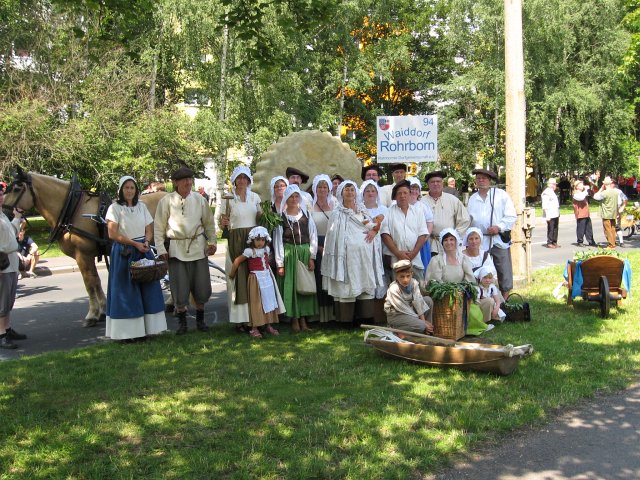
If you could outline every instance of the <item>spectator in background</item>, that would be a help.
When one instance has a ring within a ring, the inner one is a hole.
[[[532,170],[526,180],[526,201],[531,204],[537,200],[538,190],[538,182],[533,171]]]
[[[451,177],[449,177],[447,181],[447,186],[443,188],[443,191],[452,195],[459,199],[460,198],[460,194],[456,187],[456,182],[455,178]]]
[[[624,246],[624,237],[623,232],[620,226],[621,222],[621,216],[626,208],[628,202],[628,198],[626,194],[620,189],[617,181],[612,179],[612,184],[614,189],[618,191],[619,198],[618,205],[618,213],[616,221],[616,231],[618,242],[620,246]]]
[[[599,191],[594,194],[594,200],[601,202],[600,205],[600,216],[601,216],[608,249],[615,249],[616,245],[616,221],[618,214],[618,210],[620,202],[619,191],[615,189],[611,178],[606,176]]]
[[[574,183],[573,202],[573,207],[576,220],[576,233],[578,246],[582,246],[585,238],[589,246],[597,246],[594,240],[593,235],[592,224],[590,216],[588,196],[589,187],[584,185],[584,181],[578,180]]]
[[[543,215],[547,223],[547,243],[542,245],[547,248],[557,248],[561,247],[557,243],[559,219],[559,201],[555,191],[557,188],[557,183],[555,178],[550,178],[547,182],[547,187],[541,194]]]
[[[210,204],[210,198],[208,194],[206,192],[203,186],[199,186],[197,190],[198,190],[198,193],[204,197],[207,202],[207,204]]]
[[[18,246],[19,270],[24,273],[19,274],[19,280],[23,277],[29,277],[36,278],[37,276],[34,270],[39,260],[40,254],[37,245],[30,236],[26,235],[27,225],[26,221],[22,221],[20,225],[18,236]]]
[[[572,185],[570,180],[565,176],[559,181],[558,187],[560,192],[559,199],[559,203],[562,205],[570,198],[571,194]]]

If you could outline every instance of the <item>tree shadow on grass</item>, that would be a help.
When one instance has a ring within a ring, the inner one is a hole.
[[[532,323],[503,325],[485,336],[496,343],[533,343],[537,352],[508,377],[423,367],[383,357],[363,345],[361,332],[319,331],[306,335],[283,335],[258,341],[231,333],[227,325],[205,334],[165,335],[143,344],[111,344],[10,362],[0,376],[3,383],[0,404],[5,440],[0,450],[4,470],[16,478],[106,477],[167,478],[412,478],[428,473],[480,440],[490,440],[523,425],[538,424],[560,407],[573,404],[597,391],[622,388],[637,371],[640,341],[626,309],[607,321],[599,318],[595,310],[578,306],[571,308],[550,297],[550,286],[528,294],[534,317]]]

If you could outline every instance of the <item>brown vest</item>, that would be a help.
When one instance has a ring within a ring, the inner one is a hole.
[[[303,244],[310,244],[310,239],[308,218],[304,213],[298,221],[291,222],[284,213],[282,214],[283,220],[283,240],[285,244],[294,244],[298,245]]]

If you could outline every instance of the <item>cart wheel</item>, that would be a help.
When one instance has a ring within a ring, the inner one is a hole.
[[[609,284],[608,280],[606,276],[601,276],[599,283],[600,307],[601,318],[608,318],[611,305],[611,301],[609,288]]]
[[[635,227],[633,224],[632,226],[624,228],[623,231],[623,238],[626,240],[630,239],[635,232]]]

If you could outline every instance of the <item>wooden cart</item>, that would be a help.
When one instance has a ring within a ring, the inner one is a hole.
[[[622,276],[625,262],[621,259],[613,256],[602,255],[589,258],[585,260],[581,263],[583,282],[581,289],[581,295],[584,300],[599,302],[601,317],[608,318],[611,305],[611,301],[615,301],[616,305],[620,305],[623,299],[627,297],[627,292],[622,285]],[[576,261],[571,261],[568,265],[568,304],[573,304],[572,294],[576,265]]]

